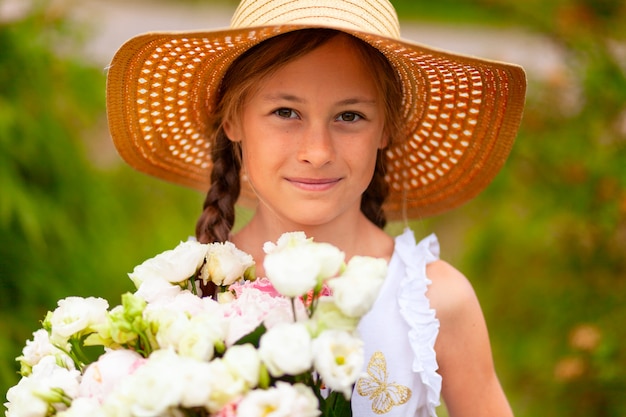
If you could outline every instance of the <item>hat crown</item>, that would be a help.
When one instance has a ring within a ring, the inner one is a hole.
[[[242,0],[231,19],[231,28],[283,25],[300,25],[330,27],[365,32],[385,37],[398,39],[400,35],[399,22],[395,9],[388,0],[288,0]]]

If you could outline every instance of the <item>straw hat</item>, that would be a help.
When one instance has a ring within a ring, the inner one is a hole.
[[[397,71],[402,82],[403,94],[402,112],[405,122],[406,138],[387,149],[388,158],[387,177],[390,187],[390,196],[384,207],[390,219],[431,216],[451,209],[469,200],[486,187],[503,165],[513,144],[522,114],[526,84],[524,70],[519,66],[464,56],[423,46],[400,38],[398,18],[393,7],[387,0],[243,0],[235,12],[229,29],[192,32],[149,33],[132,38],[118,50],[109,68],[107,86],[107,104],[110,132],[120,155],[134,168],[165,180],[205,191],[209,188],[211,135],[207,116],[214,108],[216,91],[227,68],[242,53],[259,42],[286,32],[311,27],[329,27],[354,35],[381,51]],[[255,199],[250,188],[244,182],[240,202],[251,204]]]

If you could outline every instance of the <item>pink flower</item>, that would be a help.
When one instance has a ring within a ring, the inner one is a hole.
[[[305,306],[309,307],[311,304],[313,300],[314,290],[310,290],[307,294],[301,297],[301,299]],[[318,298],[319,298],[332,295],[332,291],[330,287],[325,283],[322,286],[321,290],[317,297]]]
[[[95,398],[101,403],[122,380],[133,373],[146,362],[146,359],[134,351],[128,350],[113,350],[105,353],[95,362],[89,365],[85,371],[79,389],[79,396],[84,397]]]
[[[240,400],[226,404],[216,415],[215,413],[215,417],[236,417],[237,415],[237,408],[239,401]]]
[[[241,284],[235,284],[230,287],[236,295],[235,299],[225,304],[221,304],[223,311],[223,315],[227,318],[229,329],[227,330],[226,345],[230,346],[243,336],[251,332],[262,323],[269,329],[279,323],[290,322],[294,321],[292,305],[289,299],[280,295],[266,278],[262,278],[255,281]],[[301,301],[296,299],[296,311],[299,319],[307,319],[307,313]]]
[[[270,279],[264,278],[259,278],[254,281],[240,281],[233,284],[228,288],[235,293],[235,297],[239,298],[242,294],[245,291],[252,288],[273,297],[281,297],[269,280]]]
[[[288,321],[291,308],[289,300],[282,297],[276,297],[253,287],[244,287],[238,297],[231,302],[226,304],[222,304],[224,316],[228,319],[228,327],[226,339],[226,345],[229,346],[234,343],[243,336],[251,332],[262,323],[266,321],[270,316],[284,316]],[[282,321],[281,317],[270,321]]]

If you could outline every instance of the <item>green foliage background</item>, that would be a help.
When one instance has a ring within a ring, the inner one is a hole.
[[[503,171],[485,192],[465,206],[441,217],[411,223],[417,234],[439,233],[445,255],[471,279],[479,295],[489,324],[497,369],[517,416],[626,416],[626,359],[624,322],[626,318],[626,99],[626,6],[622,0],[441,0],[437,2],[398,0],[394,2],[402,19],[422,19],[450,24],[478,24],[504,28],[512,26],[543,35],[563,49],[568,71],[542,80],[529,79],[527,107],[518,141]],[[71,54],[88,33],[42,0],[24,19],[0,23],[0,362],[0,392],[17,382],[15,357],[55,301],[68,295],[101,296],[118,305],[120,293],[131,288],[126,274],[134,265],[191,235],[203,196],[138,174],[123,165],[94,164],[94,155],[106,154],[104,112],[105,72]],[[398,224],[388,227],[393,234],[404,226]]]

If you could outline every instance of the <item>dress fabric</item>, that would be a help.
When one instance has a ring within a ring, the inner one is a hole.
[[[403,234],[395,238],[395,249],[389,264],[388,274],[372,310],[363,317],[359,325],[359,332],[364,341],[365,360],[364,375],[358,380],[353,392],[351,402],[354,417],[382,416],[387,417],[436,417],[436,407],[440,404],[441,376],[436,372],[438,368],[434,347],[439,328],[439,322],[425,293],[431,282],[426,275],[426,266],[439,258],[439,244],[435,235],[431,235],[416,243],[414,235],[410,229],[406,229]]]

